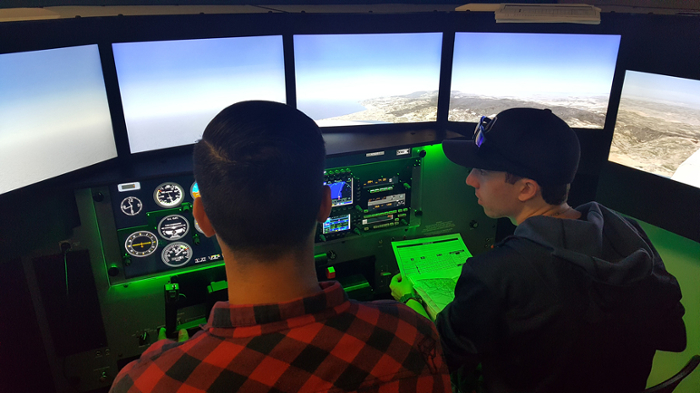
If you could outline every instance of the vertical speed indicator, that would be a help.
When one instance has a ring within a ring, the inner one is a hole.
[[[175,242],[167,245],[163,250],[161,254],[161,257],[164,264],[171,267],[179,267],[184,265],[188,263],[191,259],[193,255],[193,251],[191,247],[187,244],[183,242]]]
[[[179,184],[172,182],[166,182],[156,188],[153,194],[156,204],[164,208],[170,208],[179,206],[184,201],[185,193],[184,189]]]

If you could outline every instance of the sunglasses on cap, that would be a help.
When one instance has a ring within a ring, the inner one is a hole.
[[[492,119],[485,116],[482,116],[475,129],[473,139],[477,147],[481,146],[485,140],[485,134],[489,132],[494,125],[496,118]]]

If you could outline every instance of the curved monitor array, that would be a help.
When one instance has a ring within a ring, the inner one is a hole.
[[[214,114],[234,102],[257,99],[286,102],[285,62],[282,35],[111,44],[131,154],[195,143]],[[97,44],[30,52],[0,54],[0,166],[17,169],[0,173],[0,194],[117,157],[114,135]],[[460,33],[455,34],[448,119],[454,122],[476,122],[481,115],[491,116],[510,106],[548,107],[575,128],[603,129],[621,36],[615,35],[500,33]],[[297,106],[324,127],[369,124],[436,122],[441,68],[443,33],[293,35]],[[610,160],[699,187],[696,177],[698,122],[691,109],[698,107],[688,88],[697,90],[698,81],[627,71]],[[649,129],[642,131],[632,123],[654,119]]]

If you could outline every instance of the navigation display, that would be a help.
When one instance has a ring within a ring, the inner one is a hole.
[[[478,122],[481,116],[493,116],[505,109],[519,107],[549,108],[572,127],[603,129],[620,41],[620,35],[537,34],[519,33],[456,33],[455,39],[449,113],[448,120],[462,122]]]
[[[124,43],[112,44],[131,152],[135,153],[191,144],[200,138],[207,124],[221,110],[234,103],[246,100],[265,100],[286,103],[282,39],[280,35],[171,41]]]
[[[700,81],[663,75],[631,71],[627,70],[625,76],[609,158],[613,162],[665,177],[700,188],[700,94]]]
[[[427,122],[436,120],[441,56],[442,33],[417,33],[411,34],[298,35],[294,36],[295,65],[298,108],[312,118],[322,127],[385,123]]]
[[[99,51],[97,45],[89,45],[28,52],[0,54],[0,169],[0,194],[101,162],[116,157],[117,153],[102,71]]]
[[[337,180],[326,182],[324,182],[324,185],[329,185],[331,191],[332,205],[333,207],[347,205],[351,205],[353,202],[353,179],[351,175],[346,178],[341,180]]]

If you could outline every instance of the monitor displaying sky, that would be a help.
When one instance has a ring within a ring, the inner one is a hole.
[[[503,110],[514,107],[549,108],[572,127],[603,129],[620,41],[620,35],[531,34],[527,33],[456,33],[450,97],[449,121],[477,122],[481,116],[492,116]]]
[[[264,100],[286,103],[282,36],[258,36],[171,41],[124,43],[113,44],[113,50],[131,152],[135,153],[191,144],[200,139],[206,126],[216,114],[233,103],[248,100]]]
[[[117,156],[110,113],[106,95],[99,52],[97,45],[83,46],[17,53],[0,54],[0,169],[0,194],[107,160]]]
[[[700,81],[669,76],[626,70],[609,158],[613,162],[665,177],[700,188]]]
[[[442,33],[411,33],[407,34],[298,35],[294,35],[294,47],[297,99],[297,107],[316,121],[321,127],[387,123],[425,122],[436,121],[442,40]]]

